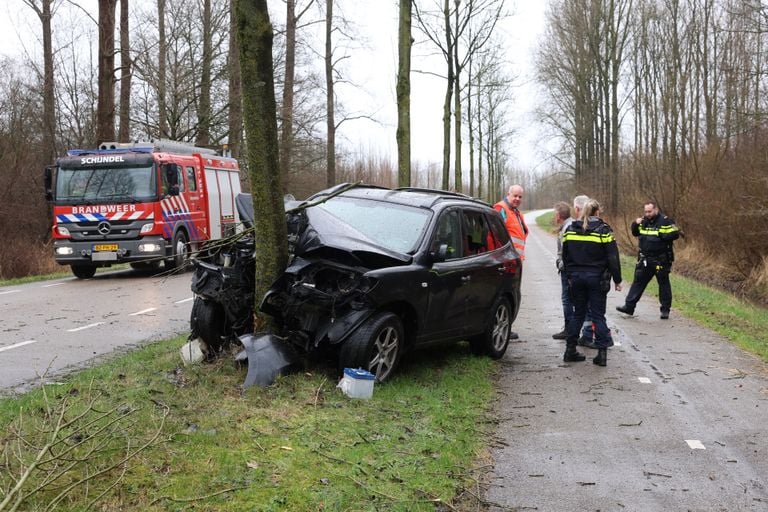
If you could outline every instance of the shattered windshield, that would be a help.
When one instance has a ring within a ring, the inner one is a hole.
[[[90,202],[143,201],[154,199],[157,195],[155,174],[151,165],[140,167],[96,168],[59,168],[57,175],[56,197],[57,201],[86,201]]]
[[[401,253],[410,253],[414,251],[430,218],[430,212],[418,208],[379,201],[338,197],[316,206],[332,215],[343,223],[336,226],[340,234],[345,230],[345,225],[384,248]]]

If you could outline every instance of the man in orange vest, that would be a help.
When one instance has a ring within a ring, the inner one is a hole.
[[[524,189],[519,185],[512,185],[509,189],[507,196],[493,206],[500,214],[505,223],[506,228],[509,233],[512,243],[519,254],[522,260],[524,260],[525,243],[529,232],[523,216],[518,210],[523,198]],[[516,339],[519,337],[517,333],[510,331],[510,339]]]
[[[515,248],[520,255],[522,260],[524,260],[525,243],[529,231],[522,215],[519,211],[519,207],[522,201],[524,190],[520,185],[512,185],[509,189],[508,195],[502,200],[495,204],[494,207],[500,214],[504,221]]]

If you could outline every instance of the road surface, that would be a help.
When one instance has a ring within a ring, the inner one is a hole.
[[[119,349],[134,347],[153,340],[163,339],[188,330],[192,299],[190,287],[192,273],[188,272],[170,276],[141,274],[130,269],[100,274],[89,280],[70,278],[0,288],[0,390],[22,391],[32,384],[53,380],[63,372],[82,367],[93,360]]]
[[[521,340],[511,344],[502,363],[497,404],[498,428],[492,450],[494,464],[485,498],[495,504],[490,510],[585,511],[768,511],[768,365],[730,344],[727,340],[680,316],[673,308],[670,320],[660,320],[657,298],[647,294],[637,306],[635,318],[616,313],[615,306],[622,304],[632,277],[626,275],[624,292],[609,292],[607,318],[617,345],[608,351],[608,367],[599,367],[590,362],[596,351],[579,347],[589,358],[583,363],[563,363],[564,341],[553,340],[551,335],[561,330],[560,281],[555,269],[556,239],[539,229],[531,218],[523,278],[523,304],[514,328]]]

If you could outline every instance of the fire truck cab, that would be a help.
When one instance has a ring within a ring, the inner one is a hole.
[[[98,149],[71,149],[45,172],[46,198],[53,203],[53,222],[54,256],[58,264],[71,266],[74,275],[80,278],[92,278],[97,268],[125,262],[136,268],[153,268],[163,262],[167,269],[182,267],[190,254],[204,241],[225,237],[236,232],[240,222],[235,205],[235,197],[241,190],[238,160],[219,155],[213,150],[167,140],[148,142],[124,143],[109,142],[101,144]]]

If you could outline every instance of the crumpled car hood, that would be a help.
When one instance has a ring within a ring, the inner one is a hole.
[[[412,260],[412,256],[387,249],[321,208],[307,208],[301,214],[306,215],[307,223],[300,223],[305,226],[299,237],[294,250],[294,255],[306,258],[326,258],[354,266],[361,266],[371,269],[409,264]]]

